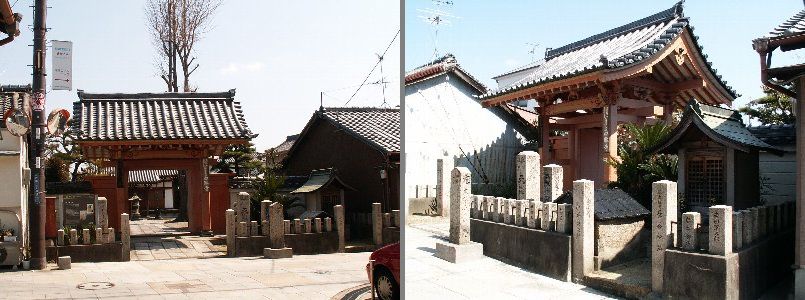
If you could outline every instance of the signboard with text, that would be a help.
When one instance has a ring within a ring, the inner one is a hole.
[[[94,207],[97,197],[95,194],[66,194],[62,196],[62,202],[61,206],[62,210],[62,226],[70,226],[73,228],[77,228],[81,226],[87,229],[87,225],[91,223],[95,223]]]
[[[52,43],[52,90],[72,90],[72,42],[68,41],[54,41]]]

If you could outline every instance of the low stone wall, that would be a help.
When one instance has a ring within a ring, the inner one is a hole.
[[[427,197],[425,198],[412,198],[408,199],[409,203],[408,214],[425,215],[437,215],[436,206],[436,197]]]
[[[319,254],[334,253],[338,251],[338,233],[333,231],[331,232],[296,234],[286,234],[285,239],[286,247],[293,248],[293,255],[302,254]]]
[[[70,256],[72,262],[116,262],[125,261],[123,255],[123,246],[122,242],[114,242],[115,243],[81,245],[51,246],[46,248],[46,256],[48,261],[55,261],[58,256]]]
[[[650,242],[650,232],[646,225],[646,221],[642,218],[630,218],[628,219],[604,220],[595,222],[595,249],[596,269],[605,268],[648,256],[647,249]]]
[[[383,245],[386,245],[395,243],[400,241],[400,228],[396,227],[384,227],[383,230],[382,236],[383,240]]]
[[[476,219],[471,219],[470,230],[471,241],[484,244],[483,251],[485,255],[540,274],[564,281],[569,281],[571,274],[571,236],[566,234],[545,231]]]

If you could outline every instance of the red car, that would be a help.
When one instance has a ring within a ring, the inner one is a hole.
[[[379,299],[388,300],[395,300],[400,299],[400,291],[399,287],[400,277],[400,246],[399,242],[382,247],[374,252],[370,255],[370,261],[366,268],[370,283],[372,288]]]

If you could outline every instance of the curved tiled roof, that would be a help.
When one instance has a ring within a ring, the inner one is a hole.
[[[651,213],[636,200],[623,190],[615,188],[613,189],[596,189],[594,192],[594,219],[598,221],[619,219],[632,218],[641,218],[649,216]],[[572,190],[562,194],[555,202],[562,203],[573,204]]]
[[[129,183],[154,183],[162,181],[167,177],[174,176],[178,176],[178,170],[136,170],[132,171],[129,171],[128,177]]]
[[[458,63],[454,55],[448,53],[441,57],[431,62],[416,68],[410,71],[406,72],[404,80],[406,86],[415,83],[434,77],[451,72],[455,73],[480,93],[484,93],[488,90],[487,87],[461,67]]]
[[[166,140],[231,139],[250,139],[256,136],[247,126],[240,103],[234,100],[234,90],[221,93],[165,93],[103,94],[87,93],[78,90],[79,101],[74,102],[74,119],[78,121],[71,124],[78,141]]]
[[[792,124],[784,124],[782,125],[766,125],[753,127],[749,127],[748,130],[759,139],[773,146],[794,146],[796,143],[796,126]]]
[[[774,30],[769,33],[769,37],[783,37],[787,36],[801,33],[805,33],[805,10],[802,10],[775,28]]]
[[[659,52],[666,47],[686,29],[690,32],[695,45],[701,54],[702,47],[698,43],[698,38],[693,33],[693,27],[689,25],[689,19],[682,14],[682,1],[671,8],[639,20],[555,49],[547,51],[545,61],[530,73],[519,80],[509,85],[500,87],[496,90],[487,93],[480,98],[485,99],[550,82],[593,72],[598,70],[615,69],[635,64]],[[731,96],[738,97],[737,93],[723,81],[712,67],[710,62],[706,62],[707,67]],[[703,54],[705,62],[707,56]]]
[[[400,109],[372,108],[324,108],[324,110],[316,113],[321,117],[343,128],[352,135],[364,140],[375,147],[383,150],[387,152],[400,152]]]

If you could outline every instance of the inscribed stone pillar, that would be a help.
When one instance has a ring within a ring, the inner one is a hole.
[[[95,213],[96,227],[103,228],[109,228],[108,207],[108,202],[107,198],[103,197],[97,197],[95,205]]]
[[[497,222],[497,198],[492,196],[486,196],[487,200],[488,210],[487,217],[486,219],[490,221]]]
[[[400,218],[400,211],[398,210],[392,210],[392,222],[393,226],[399,228],[400,226],[401,221]]]
[[[506,199],[502,197],[496,197],[494,202],[495,208],[495,213],[496,211],[494,222],[505,222],[505,203]]]
[[[62,246],[64,245],[64,231],[63,229],[59,229],[58,231],[57,229],[57,245]]]
[[[697,240],[700,227],[701,227],[701,214],[697,212],[687,212],[682,214],[682,228],[679,241],[680,245],[680,248],[687,250],[698,250],[698,240]]]
[[[758,234],[759,238],[764,238],[767,236],[768,220],[768,211],[767,206],[759,206],[758,209],[759,222],[758,223]]]
[[[260,221],[268,221],[269,215],[268,211],[270,206],[272,202],[269,200],[263,200],[262,202],[261,200],[260,207],[261,207],[260,212],[261,216]]]
[[[291,221],[289,220],[283,220],[284,232],[284,234],[291,234]]]
[[[515,204],[514,213],[514,222],[516,226],[523,226],[523,213],[524,201],[526,200],[516,200]]]
[[[673,226],[677,221],[677,183],[667,180],[663,180],[652,183],[652,246],[651,250],[652,266],[652,291],[657,292],[662,292],[663,288],[664,257],[666,248],[674,246]]]
[[[545,231],[550,231],[551,223],[553,219],[552,215],[553,215],[554,211],[553,208],[555,208],[555,203],[550,202],[546,202],[542,204],[542,208],[540,218],[541,224],[540,228]],[[553,206],[550,204],[554,204]]]
[[[450,194],[452,189],[450,185],[450,174],[454,164],[452,157],[445,157],[447,158],[437,159],[437,184],[436,188],[437,214],[439,215],[446,216],[450,210],[449,208],[451,196]]]
[[[237,236],[240,237],[245,237],[249,236],[249,226],[248,222],[238,222],[237,227]]]
[[[250,222],[250,195],[245,192],[239,192],[238,195],[238,199],[236,211],[236,217],[237,222]]]
[[[331,232],[332,230],[332,220],[330,217],[326,217],[325,219],[324,217],[324,228],[325,232]]]
[[[345,230],[344,209],[342,205],[335,205],[334,208],[335,226],[338,233],[339,239],[339,252],[344,252],[345,246]]]
[[[743,220],[742,219],[743,225],[742,223],[743,228],[742,233],[742,245],[750,245],[753,241],[753,232],[752,234],[753,226],[753,222],[754,214],[749,210],[742,210],[741,213]]]
[[[122,254],[122,261],[129,261],[130,259],[131,240],[130,239],[130,225],[129,214],[123,213],[120,220],[121,223],[120,228],[121,232],[122,250],[121,248]]]
[[[541,228],[540,219],[540,213],[542,206],[542,202],[538,200],[529,201],[529,205],[528,226],[530,228]]]
[[[478,219],[482,219],[482,208],[484,204],[485,200],[485,196],[479,195],[473,195],[473,201],[471,217]]]
[[[250,221],[249,224],[249,236],[259,236],[259,223],[256,221]]]
[[[304,228],[304,233],[312,233],[312,221],[310,218],[306,218],[303,220]]]
[[[471,195],[470,206],[470,217],[472,218],[476,218],[476,212],[478,205],[478,197],[481,197],[478,195]]]
[[[391,213],[383,213],[383,226],[384,228],[388,227],[392,227],[392,218]]]
[[[752,232],[752,236],[751,240],[754,242],[756,241],[761,237],[759,229],[760,215],[760,211],[758,207],[752,207],[754,208],[750,208],[750,210],[753,216],[752,219],[752,229],[751,234]]]
[[[503,204],[502,212],[503,216],[503,223],[507,224],[511,224],[512,222],[512,210],[511,203],[510,199],[504,199]]]
[[[451,188],[450,193],[451,199],[450,210],[450,242],[454,244],[465,244],[470,242],[470,229],[469,206],[471,190],[471,173],[466,167],[457,167],[452,170],[451,175]]]
[[[114,243],[115,241],[115,233],[114,228],[110,227],[106,229],[105,237],[106,235],[107,239],[107,243]]]
[[[741,211],[733,212],[733,248],[736,252],[740,250],[743,246],[743,215]]]
[[[518,154],[516,158],[517,194],[517,200],[523,200],[525,199],[534,200],[540,199],[539,185],[540,183],[540,157],[538,153],[533,151],[523,151]]]
[[[381,203],[372,203],[372,223],[373,240],[375,245],[382,245],[382,228],[383,230],[382,222],[382,218]]]
[[[572,226],[572,208],[571,204],[557,204],[557,210],[556,231],[562,233],[569,234],[573,232],[571,232]]]
[[[543,202],[552,202],[556,200],[562,194],[563,186],[563,170],[561,166],[554,164],[550,164],[543,167],[543,171],[544,175],[543,180]]]
[[[69,234],[69,245],[78,245],[78,233],[77,229],[70,229]]]
[[[314,218],[313,223],[313,231],[316,233],[321,233],[322,231],[322,219],[320,218]]]
[[[711,254],[724,255],[732,253],[732,206],[722,205],[716,205],[709,208],[710,219],[709,238],[709,251]]]
[[[594,181],[586,180],[577,180],[573,182],[573,197],[572,212],[573,230],[572,245],[572,274],[574,281],[579,281],[583,279],[585,275],[593,271],[594,267]]]
[[[96,228],[95,229],[95,243],[97,244],[101,244],[105,243],[104,234],[104,229],[99,227],[98,227]]]
[[[295,234],[299,234],[303,233],[302,226],[302,222],[300,219],[296,218],[297,219],[293,219],[292,223],[293,229],[293,233]]]
[[[82,234],[81,232],[82,238],[82,244],[87,245],[91,244],[91,239],[90,230],[86,228],[84,229],[82,229]]]
[[[226,237],[227,253],[230,257],[234,252],[234,243],[236,235],[236,220],[235,213],[234,209],[228,209],[225,211],[226,225]]]
[[[284,237],[285,232],[284,227],[285,222],[283,219],[283,207],[281,203],[277,202],[272,202],[268,208],[268,230],[269,242],[270,248],[276,249],[285,248]]]

